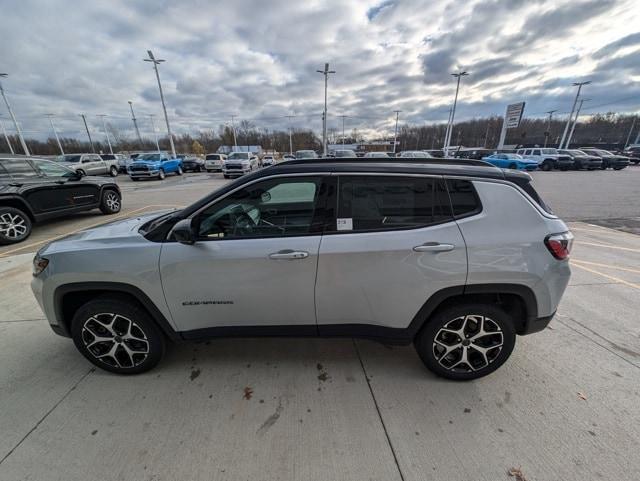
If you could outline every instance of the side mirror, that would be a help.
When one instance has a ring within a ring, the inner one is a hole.
[[[193,245],[196,239],[196,235],[193,229],[191,219],[184,219],[177,222],[173,228],[171,232],[172,237],[177,241],[183,244],[189,245]]]

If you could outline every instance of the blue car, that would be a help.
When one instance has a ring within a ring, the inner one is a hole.
[[[482,160],[490,163],[495,166],[502,168],[507,168],[516,170],[525,170],[530,171],[537,170],[538,166],[538,162],[535,160],[525,158],[518,154],[504,153],[495,153],[493,154],[482,158]]]
[[[155,178],[161,180],[165,178],[166,174],[173,173],[179,175],[183,175],[183,166],[181,158],[173,158],[166,152],[154,152],[152,153],[145,153],[138,156],[127,168],[127,172],[132,180],[136,181],[142,178]]]

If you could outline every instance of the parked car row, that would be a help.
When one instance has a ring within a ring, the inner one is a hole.
[[[612,153],[605,150],[588,147],[577,149],[533,148],[519,149],[514,153],[495,153],[485,156],[480,159],[499,167],[522,170],[535,170],[539,169],[544,171],[557,170],[579,170],[583,169],[590,170],[611,168],[615,170],[620,170],[628,166],[630,162],[629,157]]]

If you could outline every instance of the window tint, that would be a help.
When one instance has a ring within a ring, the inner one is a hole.
[[[24,159],[7,159],[0,161],[0,163],[12,177],[36,177],[38,174],[28,162]]]
[[[37,159],[33,159],[32,161],[38,171],[42,174],[48,177],[70,177],[74,175],[74,172],[70,169],[56,163],[44,160]]]
[[[451,219],[443,183],[434,179],[418,177],[374,176],[341,176],[338,181],[337,224],[332,229],[343,231],[387,230],[422,227]]]
[[[541,150],[537,149],[533,151],[533,155],[541,155],[540,151]]]
[[[320,192],[321,178],[291,177],[266,180],[239,190],[214,204],[198,215],[195,221],[200,239],[223,239],[290,236],[303,235],[321,231],[322,220],[315,213]]]
[[[448,179],[447,184],[453,210],[453,215],[457,218],[465,216],[472,215],[481,211],[481,205],[471,181],[452,179]]]

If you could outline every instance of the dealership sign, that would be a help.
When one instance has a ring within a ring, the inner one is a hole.
[[[519,126],[523,113],[525,105],[525,102],[521,102],[514,104],[508,105],[507,108],[505,117],[506,129],[516,128]]]

